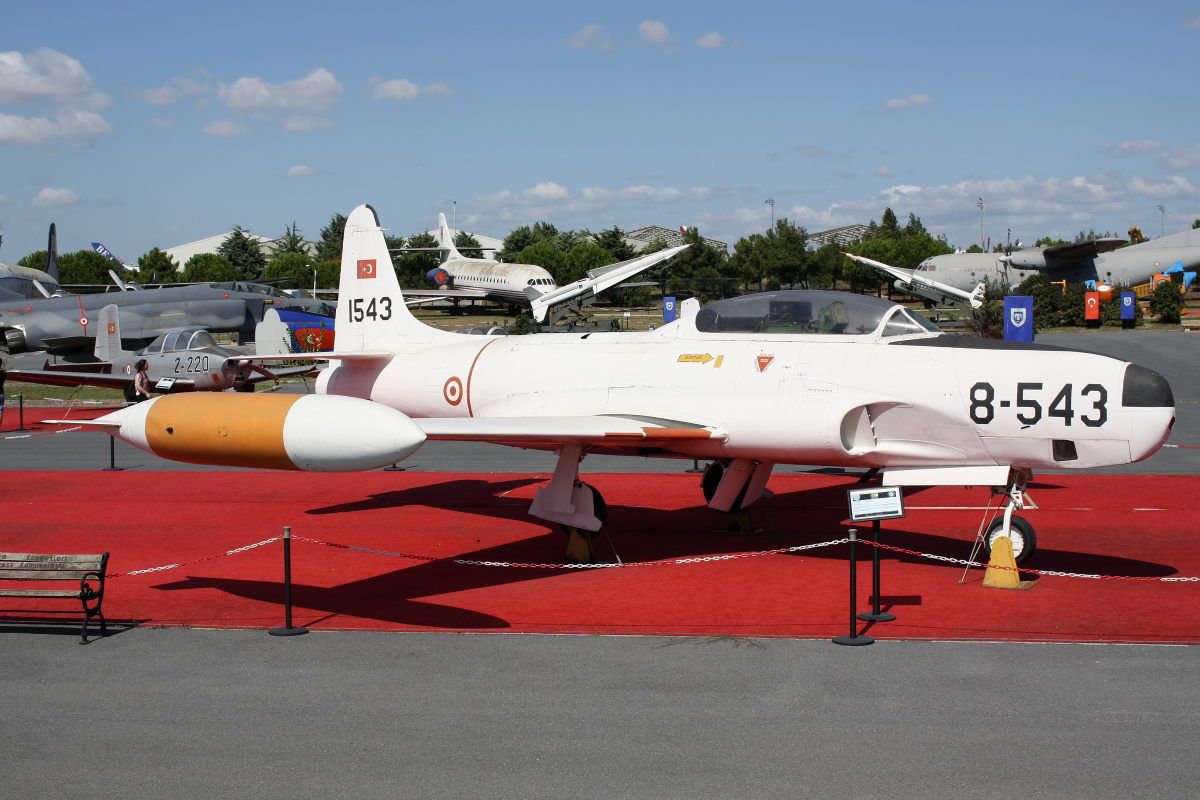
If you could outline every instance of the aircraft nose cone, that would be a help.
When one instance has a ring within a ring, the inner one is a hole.
[[[1122,406],[1128,409],[1139,409],[1131,415],[1132,425],[1130,442],[1131,460],[1135,462],[1143,460],[1159,450],[1167,440],[1175,420],[1173,393],[1169,384],[1163,376],[1156,372],[1131,363],[1126,369],[1122,397]]]
[[[1131,363],[1126,369],[1121,404],[1127,408],[1174,408],[1173,394],[1170,385],[1163,376],[1154,371]]]

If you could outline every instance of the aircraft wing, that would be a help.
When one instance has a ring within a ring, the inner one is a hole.
[[[36,384],[74,387],[83,385],[123,390],[134,382],[134,375],[81,372],[30,370],[10,370],[7,375],[9,380]],[[177,379],[173,382],[172,391],[188,391],[194,388],[193,381]]]
[[[483,297],[488,293],[484,290],[470,289],[430,289],[426,290],[416,289],[402,289],[404,297],[439,299],[457,298],[478,299]]]
[[[585,444],[612,447],[666,447],[687,440],[705,440],[724,441],[725,431],[688,422],[647,417],[598,415],[573,417],[414,418],[413,422],[422,429],[429,440],[476,441],[519,446],[555,444]]]
[[[982,306],[984,287],[982,283],[972,292],[967,292],[948,285],[917,275],[916,271],[897,268],[869,258],[843,252],[843,254],[855,261],[864,263],[879,271],[898,279],[898,283],[903,284],[907,290],[926,298],[942,302],[949,301],[966,308],[977,309]]]
[[[1047,247],[1043,252],[1048,267],[1058,266],[1055,262],[1060,263],[1111,251],[1129,243],[1126,240],[1118,237],[1106,237],[1081,242]]]

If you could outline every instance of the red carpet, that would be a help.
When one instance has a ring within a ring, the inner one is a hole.
[[[94,419],[120,407],[114,404],[101,406],[93,404],[70,406],[63,404],[59,407],[31,406],[19,407],[15,396],[9,393],[0,429],[4,436],[53,432],[69,426],[44,424],[44,420],[75,419]],[[23,421],[24,429],[20,429]]]
[[[847,547],[843,545],[791,554],[685,564],[582,570],[471,566],[452,560],[552,563],[561,560],[566,542],[562,533],[526,515],[527,501],[548,476],[376,472],[335,476],[279,473],[9,472],[0,510],[0,549],[11,552],[111,552],[110,574],[192,561],[276,536],[289,524],[295,536],[435,559],[428,562],[293,542],[294,623],[318,629],[345,629],[829,637],[849,632]],[[1046,577],[1027,593],[982,589],[979,569],[960,586],[961,566],[884,551],[882,599],[899,620],[869,627],[876,638],[993,639],[1156,642],[1200,642],[1200,583],[1129,581]],[[1046,476],[1029,489],[1041,509],[1024,512],[1039,534],[1039,552],[1030,567],[1130,577],[1200,576],[1200,555],[1195,546],[1194,477]],[[740,538],[720,533],[725,518],[702,505],[695,475],[606,474],[586,476],[607,498],[612,541],[625,562],[758,551],[845,537],[847,477],[781,475],[770,482],[776,497],[754,509],[755,524],[767,532]],[[282,543],[167,570],[108,579],[104,609],[109,620],[168,626],[270,627],[282,624]],[[989,494],[986,489],[937,488],[907,493],[908,518],[883,522],[883,542],[921,552],[966,559]],[[77,618],[72,605],[0,598],[0,619]],[[870,590],[869,548],[860,548],[859,611],[868,610]],[[602,536],[596,546],[602,560],[612,561],[612,549]]]

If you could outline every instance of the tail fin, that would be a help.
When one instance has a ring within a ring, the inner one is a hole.
[[[52,277],[56,283],[59,279],[58,258],[56,228],[55,224],[51,223],[49,228],[47,254],[47,263],[44,271]]]
[[[338,301],[335,322],[337,353],[374,352],[396,352],[412,344],[431,342],[436,334],[453,335],[446,332],[440,332],[418,321],[411,313],[405,303],[377,214],[370,205],[361,205],[354,209],[347,219],[344,235]]]
[[[447,224],[443,213],[439,212],[439,247],[449,248],[444,260],[465,258],[457,249],[454,243],[454,238],[457,232],[451,230]]]
[[[98,324],[94,352],[95,357],[102,361],[110,361],[116,359],[122,351],[118,309],[114,303],[105,306],[100,310],[97,320]]]

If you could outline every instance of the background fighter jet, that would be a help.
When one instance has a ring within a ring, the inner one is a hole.
[[[83,363],[47,364],[43,370],[10,370],[8,374],[13,380],[46,385],[75,386],[84,385],[123,389],[129,398],[138,360],[144,358],[148,364],[148,375],[153,392],[222,391],[228,389],[251,392],[257,383],[313,372],[313,366],[280,367],[268,369],[259,362],[274,358],[260,359],[219,346],[207,330],[188,327],[161,335],[145,348],[137,351],[122,350],[119,313],[116,305],[110,304],[99,311],[97,323],[101,333],[97,336],[94,353],[96,361]]]
[[[1014,249],[1010,254],[980,253],[956,253],[929,258],[916,267],[912,276],[919,281],[934,281],[961,291],[970,291],[985,278],[993,282],[1007,282],[1014,290],[1026,277],[1043,272],[1054,281],[1080,282],[1099,281],[1128,286],[1136,286],[1150,282],[1154,274],[1163,273],[1178,265],[1179,271],[1195,273],[1200,266],[1200,230],[1194,230],[1122,248],[1125,240],[1118,238],[1106,238],[1059,246]],[[940,294],[914,285],[913,292],[940,303]]]
[[[67,296],[32,300],[0,302],[0,331],[10,354],[39,349],[68,352],[91,349],[99,331],[97,316],[103,306],[114,304],[121,309],[122,333],[128,340],[144,343],[160,335],[186,326],[203,328],[216,332],[237,332],[242,343],[253,341],[256,324],[261,321],[266,307],[300,311],[329,319],[334,315],[334,302],[292,297],[271,286],[246,282],[227,282],[113,293]]]
[[[0,303],[23,299],[44,298],[63,293],[58,281],[56,225],[52,222],[49,228],[46,267],[44,271],[0,262]]]
[[[90,424],[165,458],[198,463],[323,471],[369,470],[406,458],[428,439],[483,441],[558,452],[554,476],[532,501],[531,515],[578,530],[597,531],[604,523],[606,506],[599,493],[579,480],[578,465],[587,452],[710,460],[699,487],[713,509],[736,512],[761,498],[775,463],[881,468],[885,483],[900,485],[980,485],[998,487],[1010,498],[1005,516],[988,534],[1011,533],[1020,559],[1033,552],[1033,531],[1012,515],[1031,470],[1097,467],[1143,460],[1165,443],[1176,414],[1170,387],[1160,375],[1127,362],[1086,353],[941,334],[905,308],[878,298],[823,291],[781,291],[722,300],[651,332],[564,334],[552,337],[469,337],[432,329],[411,316],[391,269],[382,228],[372,207],[359,206],[346,221],[335,349],[313,395],[167,396],[109,414]]]

